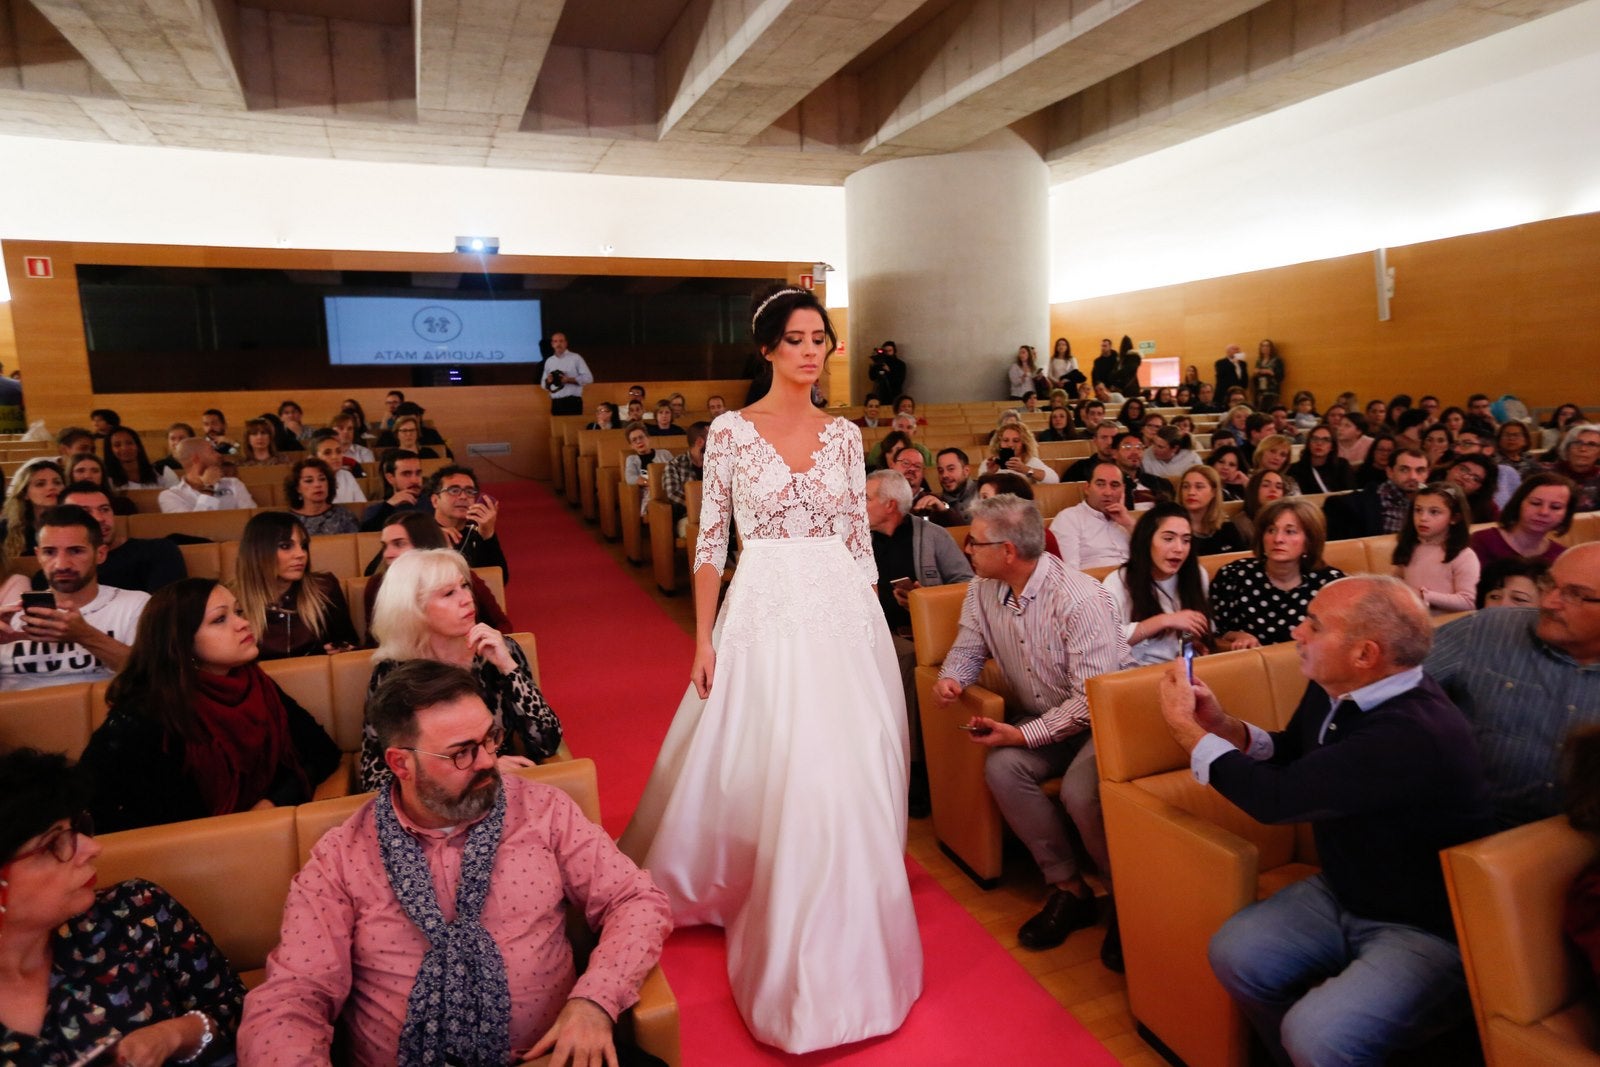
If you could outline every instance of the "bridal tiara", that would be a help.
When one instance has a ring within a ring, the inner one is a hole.
[[[754,332],[755,326],[760,316],[773,301],[782,296],[789,294],[805,294],[807,290],[791,287],[781,289],[768,296],[757,308],[752,317],[752,332]]]

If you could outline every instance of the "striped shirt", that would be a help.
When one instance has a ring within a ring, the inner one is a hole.
[[[976,681],[987,658],[993,656],[1021,709],[1036,717],[1019,725],[1028,748],[1037,748],[1090,729],[1090,714],[1085,689],[1088,678],[1122,669],[1131,662],[1118,608],[1109,591],[1082,573],[1070,570],[1052,555],[1044,554],[1018,597],[1005,582],[981,577],[970,582],[963,604],[959,633],[944,661],[940,677],[953,679],[964,687]]]

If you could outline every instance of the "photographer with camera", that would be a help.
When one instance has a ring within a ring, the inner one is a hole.
[[[594,381],[593,376],[581,355],[569,351],[565,333],[558,332],[551,335],[550,344],[553,354],[545,360],[545,374],[541,383],[550,392],[552,399],[551,414],[556,415],[583,414],[582,388]]]
[[[870,359],[868,371],[869,378],[874,384],[873,392],[884,404],[892,404],[903,391],[907,371],[906,364],[898,357],[896,344],[891,340],[887,340],[874,351]]]

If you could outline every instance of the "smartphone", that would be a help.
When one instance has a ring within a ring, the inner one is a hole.
[[[956,728],[970,733],[974,733],[978,730],[977,726],[966,724],[957,724]]]
[[[90,1067],[90,1065],[110,1063],[119,1039],[115,1037],[104,1037],[71,1063],[69,1067]]]
[[[1002,448],[998,450],[997,459],[998,466],[1005,467],[1016,455],[1015,450],[1008,448]]]
[[[51,591],[26,591],[21,594],[21,603],[24,611],[31,608],[55,609],[57,605],[55,594]]]
[[[897,591],[908,591],[914,583],[913,577],[902,577],[892,580],[891,587]]]
[[[1184,634],[1181,639],[1182,656],[1185,662],[1188,680],[1192,685],[1194,681],[1194,670],[1195,648],[1193,640],[1188,634]]]

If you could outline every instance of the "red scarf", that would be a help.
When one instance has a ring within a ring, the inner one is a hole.
[[[286,712],[277,685],[255,664],[248,664],[221,675],[197,671],[193,711],[207,736],[185,744],[185,763],[212,815],[248,810],[265,797],[281,767],[289,767],[306,786],[306,780],[290,738]]]

